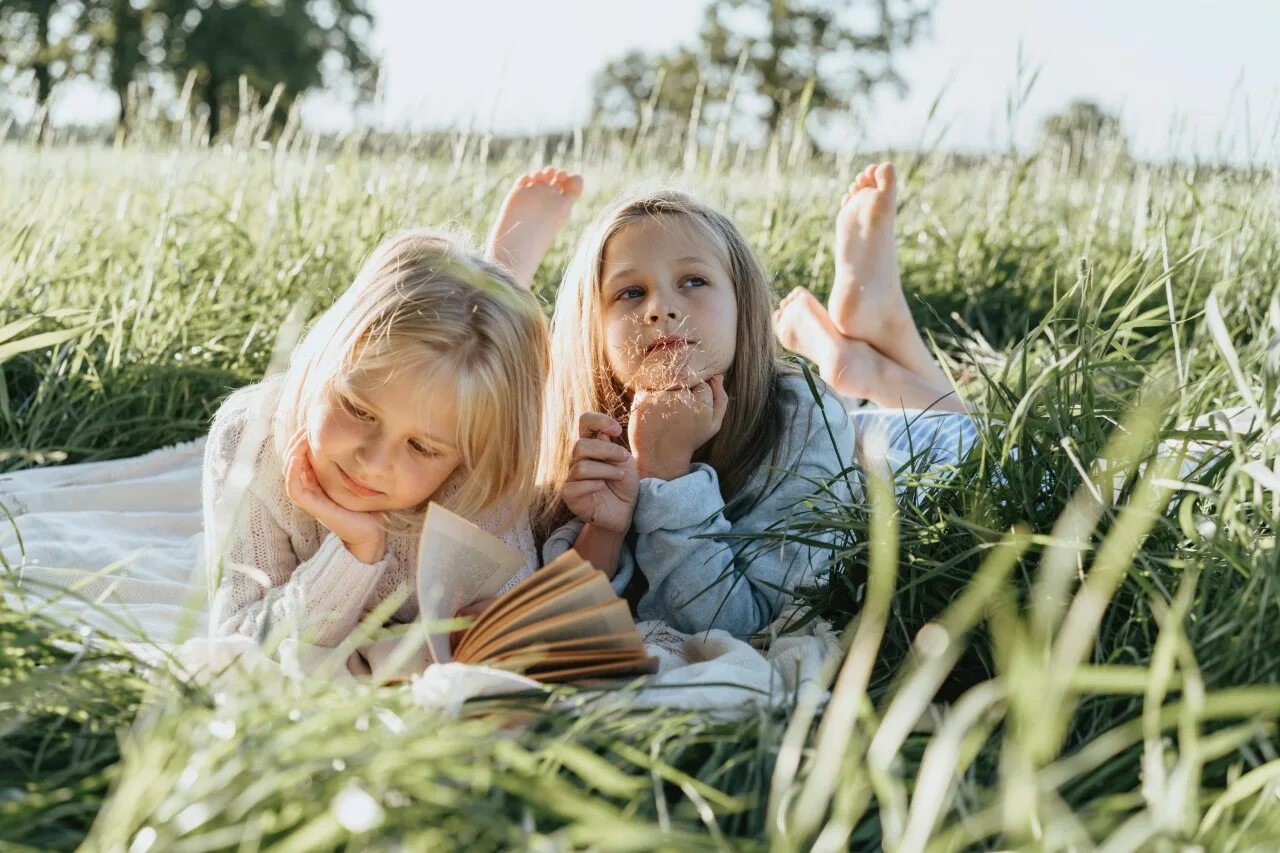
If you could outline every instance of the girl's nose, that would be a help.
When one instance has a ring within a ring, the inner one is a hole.
[[[366,475],[381,480],[391,454],[391,449],[385,441],[379,440],[368,442],[361,446],[356,453]]]
[[[646,315],[647,321],[652,324],[658,322],[664,318],[673,320],[677,319],[677,313],[674,308],[663,304],[664,300],[655,300],[649,306]]]

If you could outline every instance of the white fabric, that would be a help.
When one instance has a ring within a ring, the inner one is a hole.
[[[5,592],[11,606],[46,607],[62,621],[138,639],[137,651],[154,656],[173,654],[192,674],[251,672],[324,674],[339,680],[349,679],[342,650],[285,643],[270,660],[254,640],[243,636],[209,637],[206,584],[195,569],[201,549],[201,460],[206,445],[203,439],[129,459],[32,470],[0,476],[0,504],[13,513],[23,545],[0,511],[0,555],[9,564],[25,596]],[[611,695],[640,706],[671,706],[733,715],[760,702],[787,701],[839,650],[835,633],[824,623],[812,623],[805,631],[781,637],[764,652],[719,630],[692,636],[680,634],[660,623],[641,623],[649,652],[660,659],[660,670],[638,691]],[[527,678],[483,667],[451,664],[431,667],[413,683],[413,695],[426,706],[453,709],[470,697],[544,688]]]
[[[68,592],[43,606],[52,609],[63,621],[166,644],[204,632],[205,589],[196,569],[201,540],[200,481],[204,441],[199,440],[124,460],[53,467],[0,476],[0,505],[15,517],[12,524],[0,510],[0,556],[27,595],[30,606]],[[6,594],[10,604],[18,606],[19,598]]]

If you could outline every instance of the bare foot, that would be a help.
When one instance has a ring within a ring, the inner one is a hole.
[[[867,342],[893,362],[913,373],[928,387],[951,389],[950,381],[938,364],[918,329],[907,305],[903,291],[897,258],[894,230],[897,188],[896,174],[892,164],[887,162],[868,167],[859,175],[843,198],[836,229],[836,274],[829,302],[829,316],[836,329],[846,337]]]
[[[901,284],[894,234],[897,187],[895,170],[891,163],[869,166],[856,178],[843,198],[837,219],[835,248],[836,272],[828,307],[831,321],[844,337],[863,340],[878,346],[889,336],[899,334],[901,322],[911,322]]]
[[[844,396],[870,400],[880,406],[965,411],[963,404],[947,383],[930,382],[897,362],[867,342],[846,337],[839,332],[824,306],[806,288],[796,288],[785,298],[774,315],[775,333],[783,347],[806,357],[817,365],[819,374],[831,387]]]
[[[867,343],[850,339],[839,333],[827,311],[812,293],[803,287],[797,287],[786,296],[774,315],[774,329],[779,342],[787,349],[805,357],[816,365],[820,376],[838,392],[849,397],[867,398],[869,388],[877,384],[876,375],[885,360]]]
[[[527,287],[532,286],[533,276],[560,228],[564,225],[583,189],[583,177],[552,167],[546,167],[540,171],[523,175],[516,182],[504,201],[486,242],[486,255],[510,269],[518,282]]]

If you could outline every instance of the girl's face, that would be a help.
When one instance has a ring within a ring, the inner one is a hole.
[[[629,389],[663,389],[689,387],[728,371],[736,351],[737,304],[731,277],[715,246],[688,224],[673,216],[658,216],[630,224],[610,238],[603,253],[601,305],[608,365],[619,382]]]
[[[456,408],[448,395],[427,395],[409,371],[399,371],[388,381],[340,383],[327,400],[313,406],[306,423],[315,468],[321,487],[336,503],[349,510],[366,512],[407,510],[419,506],[433,494],[459,466],[460,454],[454,444],[457,422]]]

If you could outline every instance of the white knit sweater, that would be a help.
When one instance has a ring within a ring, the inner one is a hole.
[[[290,501],[285,492],[282,460],[270,438],[269,421],[280,392],[278,377],[234,392],[222,405],[214,418],[205,451],[202,488],[206,567],[221,566],[221,579],[213,602],[211,622],[219,636],[240,633],[261,640],[281,625],[297,626],[310,641],[330,647],[341,642],[372,608],[403,588],[409,598],[395,611],[391,621],[408,622],[417,616],[416,572],[418,552],[418,534],[388,534],[386,555],[378,563],[365,564],[349,552],[338,537]],[[508,586],[533,571],[538,561],[525,507],[514,525],[503,524],[513,508],[503,507],[470,520],[528,556],[526,567]],[[462,483],[456,476],[441,486],[432,499],[446,504]]]

